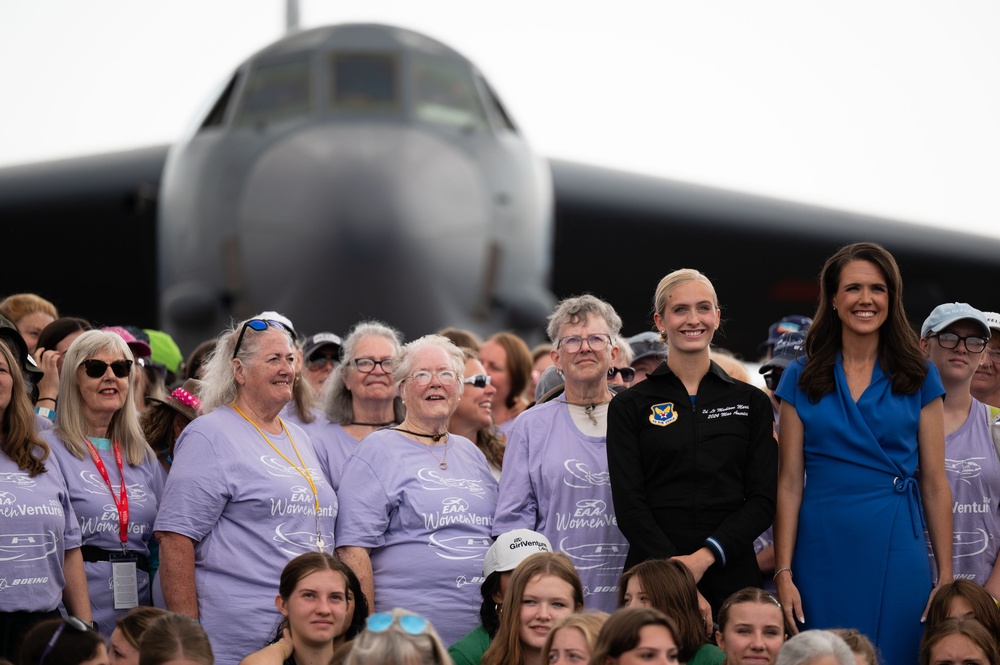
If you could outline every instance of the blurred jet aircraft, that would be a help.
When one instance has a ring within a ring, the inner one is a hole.
[[[34,291],[53,299],[63,312],[83,314],[104,323],[131,323],[168,329],[186,350],[221,330],[230,320],[268,309],[284,312],[302,332],[339,331],[365,316],[384,319],[411,337],[454,324],[484,333],[503,328],[538,332],[556,298],[589,291],[610,301],[623,316],[627,334],[651,328],[651,298],[659,277],[678,267],[697,267],[713,278],[723,304],[723,344],[752,358],[770,323],[789,313],[812,313],[818,292],[815,279],[825,258],[844,243],[862,240],[881,242],[896,255],[904,274],[908,310],[916,323],[937,303],[959,299],[993,310],[993,286],[1000,277],[1000,241],[814,207],[536,157],[488,83],[475,66],[447,46],[411,31],[380,25],[343,25],[296,32],[258,52],[237,69],[192,133],[174,146],[0,169],[0,210],[12,255],[1,266],[3,292]]]

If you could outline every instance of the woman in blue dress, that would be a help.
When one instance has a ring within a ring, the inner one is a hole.
[[[916,663],[925,607],[934,592],[924,535],[925,524],[938,565],[939,585],[952,580],[951,558],[952,516],[944,462],[943,389],[937,370],[925,361],[903,311],[901,274],[893,258],[885,249],[869,242],[845,246],[827,261],[820,276],[820,305],[806,339],[807,363],[803,358],[787,366],[776,393],[782,401],[780,411],[778,504],[775,525],[776,585],[791,628],[856,627],[877,644],[886,663]]]

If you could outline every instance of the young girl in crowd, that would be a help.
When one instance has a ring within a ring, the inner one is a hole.
[[[665,559],[651,559],[637,565],[624,573],[618,586],[619,605],[623,607],[650,607],[660,610],[675,621],[677,627],[676,638],[680,661],[693,665],[708,664],[720,665],[726,657],[715,645],[709,644],[704,620],[699,612],[696,585],[692,574],[686,566],[677,560]]]
[[[927,629],[948,618],[962,618],[971,617],[976,619],[994,635],[1000,636],[1000,610],[991,595],[981,586],[968,580],[962,579],[946,584],[941,585],[930,604],[927,615]]]
[[[881,665],[874,646],[868,638],[861,633],[856,629],[853,628],[849,629],[835,629],[831,631],[845,642],[850,649],[854,657],[855,665]]]
[[[781,605],[775,597],[760,588],[749,587],[735,593],[726,600],[719,612],[716,642],[725,654],[725,665],[773,665],[786,636],[786,629]]]
[[[562,554],[538,553],[527,558],[516,568],[506,592],[500,613],[500,627],[494,639],[481,660],[482,665],[539,665],[542,661],[542,654],[546,639],[557,621],[584,608],[582,584],[569,558]]]
[[[677,629],[672,619],[655,608],[634,607],[620,609],[607,620],[599,633],[596,645],[590,660],[590,665],[665,665],[679,663],[676,639]]]
[[[919,664],[924,665],[997,665],[1000,661],[1000,649],[997,644],[997,637],[989,632],[980,622],[972,618],[949,618],[928,629],[921,642]]]
[[[584,613],[576,613],[562,619],[554,626],[546,639],[542,654],[542,662],[551,665],[567,665],[588,663],[594,650],[600,630],[610,616],[604,612],[588,612]]]
[[[168,613],[152,623],[144,633],[140,641],[140,665],[214,665],[214,655],[206,633],[199,623],[187,615]]]
[[[144,606],[139,606],[131,610],[124,616],[117,620],[115,628],[110,637],[108,653],[110,665],[139,665],[141,636],[158,619],[169,612],[159,608]]]
[[[367,602],[353,571],[339,560],[326,553],[310,552],[292,559],[282,571],[275,603],[284,618],[280,623],[273,643],[243,659],[240,665],[327,665],[337,646],[355,637],[364,627],[364,621],[368,613]]]

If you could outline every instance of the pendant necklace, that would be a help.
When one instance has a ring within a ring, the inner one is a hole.
[[[301,467],[297,465],[276,447],[259,426],[246,416],[234,402],[232,406],[243,418],[255,428],[273,450],[302,476],[307,482],[314,496],[315,508],[315,515],[316,545],[319,552],[323,552],[325,545],[321,530],[320,515],[321,508],[315,483],[307,466],[304,462],[292,438],[283,421],[279,416],[278,420],[284,433],[288,438],[289,442],[299,461]]]
[[[597,402],[581,403],[573,402],[563,399],[559,399],[555,401],[565,403],[570,406],[580,406],[584,407],[584,412],[595,427],[599,424],[593,413],[597,406],[606,402]]]
[[[447,431],[442,433],[432,434],[425,434],[397,427],[393,427],[394,430],[422,438],[431,438],[435,443],[449,435]],[[444,444],[444,453],[443,457],[439,459],[433,451],[431,446],[423,444],[425,448],[434,458],[438,463],[439,470],[447,470],[448,466],[447,461],[447,456],[449,441]]]

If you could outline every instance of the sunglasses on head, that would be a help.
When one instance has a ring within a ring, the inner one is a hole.
[[[43,651],[39,660],[39,665],[44,665],[45,660],[54,648],[65,629],[68,626],[80,632],[88,632],[93,628],[78,617],[72,616],[63,617],[62,621],[56,629]]]
[[[368,630],[374,633],[384,632],[390,628],[394,623],[398,624],[403,631],[411,635],[419,635],[426,632],[428,624],[426,619],[420,615],[410,614],[396,616],[390,613],[385,612],[381,612],[369,616],[366,621]]]
[[[608,378],[609,380],[613,379],[616,375],[620,374],[623,381],[627,383],[631,382],[635,377],[635,369],[631,367],[624,367],[620,368],[610,368],[608,372]]]
[[[477,388],[485,388],[486,386],[491,384],[491,378],[489,375],[482,374],[463,378],[463,384],[470,384]]]
[[[250,319],[244,323],[242,327],[234,349],[233,358],[237,357],[246,332],[248,328],[260,333],[271,326],[284,331],[290,334],[293,341],[297,341],[297,336],[294,330],[289,326],[280,321],[269,319]]]
[[[92,378],[100,378],[104,376],[109,365],[117,378],[124,378],[129,376],[133,361],[125,359],[114,361],[109,364],[104,361],[97,359],[89,359],[82,361],[81,366],[85,368],[85,373]]]

